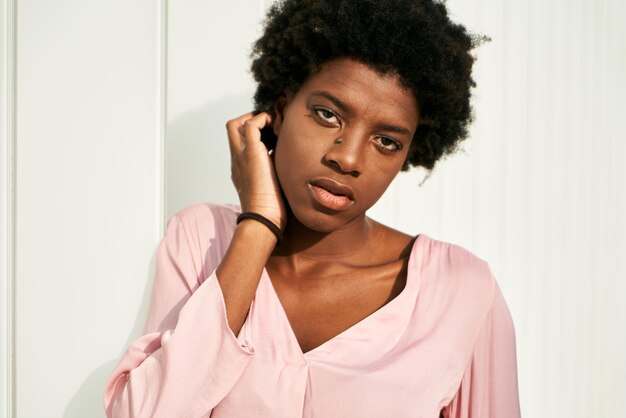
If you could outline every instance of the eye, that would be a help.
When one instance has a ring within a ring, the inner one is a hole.
[[[386,137],[376,137],[374,141],[375,141],[378,147],[384,152],[391,153],[396,152],[402,149],[402,145],[399,141]]]
[[[333,125],[338,125],[339,123],[339,119],[337,115],[332,111],[326,108],[320,107],[314,107],[314,111],[318,118],[325,123]]]

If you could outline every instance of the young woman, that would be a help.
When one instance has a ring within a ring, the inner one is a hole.
[[[430,170],[466,136],[471,114],[470,103],[472,49],[479,40],[449,20],[445,6],[435,0],[285,0],[270,8],[264,34],[254,46],[252,70],[258,84],[255,99],[258,110],[227,122],[233,179],[241,205],[196,204],[179,212],[170,220],[157,257],[157,269],[145,334],[133,343],[108,380],[103,403],[109,417],[424,417],[519,418],[514,329],[509,312],[488,264],[462,247],[420,234],[416,238],[378,223],[365,215],[401,170],[420,165]]]

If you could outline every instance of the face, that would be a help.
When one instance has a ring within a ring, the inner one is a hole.
[[[274,160],[278,179],[294,216],[306,227],[321,232],[329,232],[364,219],[365,213],[382,195],[401,169],[419,121],[419,113],[416,101],[411,91],[403,87],[396,76],[383,76],[365,64],[354,60],[342,58],[324,63],[319,72],[309,77],[294,95],[282,96],[275,104],[274,130],[278,138],[274,154]]]

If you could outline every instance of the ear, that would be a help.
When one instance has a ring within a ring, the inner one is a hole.
[[[278,137],[281,128],[284,120],[285,111],[289,101],[286,94],[282,93],[276,100],[274,103],[274,114],[275,114],[273,122],[273,126],[274,134]]]

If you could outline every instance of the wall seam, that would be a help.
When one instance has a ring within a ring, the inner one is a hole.
[[[2,0],[0,6],[2,11],[4,32],[2,38],[1,52],[2,76],[0,91],[4,92],[1,105],[2,113],[0,119],[4,120],[4,126],[0,132],[0,142],[3,171],[2,175],[3,183],[0,188],[1,194],[1,203],[0,212],[2,216],[0,227],[5,233],[2,234],[2,252],[0,256],[3,266],[0,275],[0,294],[2,305],[1,343],[0,350],[2,357],[0,364],[0,373],[2,377],[0,398],[1,412],[2,416],[8,418],[16,416],[16,400],[15,345],[15,295],[16,273],[15,269],[16,227],[16,57],[17,49],[16,45],[17,7],[16,0]]]
[[[158,84],[157,89],[158,94],[157,103],[157,115],[158,125],[157,130],[156,167],[158,173],[156,177],[156,185],[157,213],[155,217],[157,221],[157,225],[155,229],[156,239],[160,240],[164,233],[167,220],[167,191],[166,160],[165,156],[166,146],[167,120],[167,96],[168,42],[168,0],[162,0],[159,2],[158,43],[159,47],[157,61],[158,75],[157,80]]]

